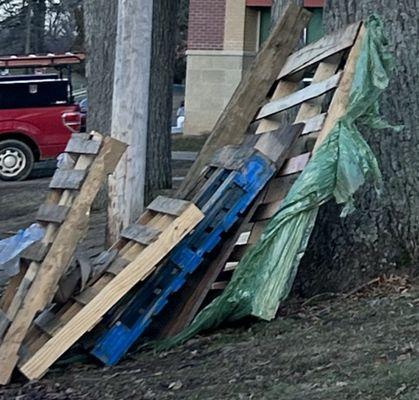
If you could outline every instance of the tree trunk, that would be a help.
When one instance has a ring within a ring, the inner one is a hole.
[[[144,206],[144,194],[149,100],[153,4],[152,0],[119,0],[116,50],[114,74],[114,82],[111,132],[113,137],[127,143],[129,146],[114,174],[110,177],[109,186],[108,227],[109,238],[113,240],[118,237],[120,230],[139,216]]]
[[[113,84],[115,53],[116,30],[117,22],[117,10],[118,2],[106,0],[84,0],[85,49],[87,54],[86,69],[86,75],[88,83],[88,109],[87,130],[96,130],[106,135],[110,134],[111,125]]]
[[[372,13],[378,13],[383,20],[396,65],[389,87],[381,98],[381,110],[385,119],[395,125],[405,125],[402,133],[391,130],[380,131],[374,130],[364,130],[364,136],[372,148],[379,161],[384,180],[384,191],[379,199],[370,185],[365,185],[357,195],[357,210],[345,219],[340,219],[338,206],[329,204],[322,208],[306,254],[301,264],[295,288],[302,294],[310,296],[323,291],[344,291],[383,273],[407,273],[417,265],[419,250],[419,162],[418,99],[417,95],[418,83],[418,25],[416,0],[328,0],[325,11],[325,23],[326,31],[332,31],[352,22],[365,18]]]
[[[24,45],[26,55],[30,53],[31,51],[31,24],[32,10],[33,4],[32,0],[28,0],[26,8],[25,25],[25,47]]]
[[[149,110],[147,140],[147,154],[145,188],[145,204],[151,201],[157,191],[171,187],[171,140],[172,98],[175,62],[176,38],[176,23],[179,1],[154,0],[153,17],[150,84],[149,93]]]
[[[33,16],[32,20],[33,32],[31,51],[35,53],[42,53],[45,51],[44,46],[45,27],[46,15],[46,0],[33,0]]]

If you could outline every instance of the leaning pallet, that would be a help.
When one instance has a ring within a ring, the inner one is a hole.
[[[204,166],[209,162],[214,152],[224,146],[232,144],[237,145],[241,143],[255,114],[263,104],[278,74],[283,67],[289,55],[298,43],[306,26],[310,19],[311,13],[306,9],[289,2],[281,17],[271,31],[269,36],[258,53],[254,62],[246,73],[246,77],[239,84],[228,104],[217,121],[211,133],[183,182],[177,194],[183,198],[187,198],[199,176]]]
[[[258,134],[277,128],[283,112],[299,106],[294,123],[305,123],[305,128],[300,139],[293,148],[293,155],[258,197],[238,228],[224,244],[208,267],[195,277],[195,283],[177,299],[177,303],[172,305],[171,314],[177,316],[167,318],[167,324],[161,330],[159,336],[164,337],[172,336],[178,333],[190,323],[199,310],[226,287],[236,266],[250,246],[258,240],[270,218],[274,215],[291,187],[309,160],[312,152],[320,145],[336,123],[345,113],[348,97],[363,36],[364,29],[361,23],[355,23],[340,31],[327,36],[315,43],[311,44],[292,54],[285,64],[271,92],[272,96],[267,104],[261,108],[254,121],[259,123],[256,132]],[[310,85],[305,86],[302,81],[309,70],[315,70]],[[333,98],[329,95],[334,91]]]
[[[180,200],[169,199],[161,197],[152,202],[137,224],[130,226],[124,231],[124,235],[129,241],[129,246],[125,246],[119,253],[119,256],[102,277],[93,285],[70,302],[49,322],[49,329],[45,329],[48,341],[44,342],[45,336],[40,336],[26,345],[24,359],[20,366],[20,371],[30,379],[40,378],[55,361],[87,332],[91,330],[114,305],[138,283],[149,275],[157,265],[197,224],[203,217],[202,213],[193,203]]]
[[[25,273],[20,275],[20,281],[13,279],[5,293],[5,297],[2,302],[3,311],[10,321],[2,342],[0,346],[0,384],[6,384],[9,380],[19,357],[18,353],[25,336],[33,320],[38,312],[43,310],[52,299],[56,291],[58,282],[65,272],[73,256],[77,244],[84,235],[88,225],[88,219],[91,205],[102,183],[108,174],[112,173],[125,149],[126,145],[114,139],[108,138],[104,139],[98,134],[89,135],[83,134],[73,135],[66,148],[67,154],[74,154],[77,158],[74,168],[65,170],[59,169],[55,172],[50,184],[51,191],[45,204],[40,207],[37,217],[39,221],[45,224],[46,232],[42,241],[23,255],[32,260]]]
[[[151,323],[161,320],[161,314],[170,298],[188,282],[191,274],[198,268],[204,268],[212,251],[223,240],[223,236],[240,220],[241,216],[285,160],[289,151],[301,133],[303,125],[299,124],[257,136],[249,136],[250,140],[241,146],[226,147],[216,154],[207,171],[203,174],[206,179],[205,183],[194,197],[194,202],[204,211],[205,217],[197,227],[176,247],[153,275],[138,289],[129,303],[124,305],[122,314],[118,309],[108,327],[101,326],[102,331],[91,353],[107,365],[115,365],[136,341],[146,332]]]

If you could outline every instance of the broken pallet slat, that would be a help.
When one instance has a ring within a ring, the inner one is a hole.
[[[125,239],[132,240],[138,243],[145,245],[149,245],[157,239],[161,232],[158,230],[147,226],[147,225],[136,224],[132,224],[127,227],[123,229],[120,235]]]
[[[270,102],[263,107],[256,118],[256,120],[269,117],[280,112],[320,96],[337,87],[341,78],[341,73],[338,73],[323,81],[312,84],[288,96]]]
[[[304,47],[290,55],[287,60],[278,77],[280,79],[316,64],[322,61],[328,57],[351,47],[354,43],[360,27],[360,22],[356,22],[343,29],[328,35],[317,41]]]
[[[52,178],[50,183],[49,188],[54,189],[64,189],[75,190],[79,189],[86,175],[86,170],[75,170],[77,169],[69,170],[61,170],[57,169],[54,174]]]
[[[206,272],[188,292],[183,296],[186,300],[173,310],[177,318],[171,318],[161,331],[161,337],[171,336],[179,332],[189,323],[198,312],[211,288],[211,283],[215,282],[221,271],[231,271],[235,269],[245,250],[259,238],[268,220],[273,216],[280,206],[282,200],[309,159],[310,153],[304,153],[289,161],[268,185],[264,193],[260,194],[234,236],[227,240],[213,261],[207,268]],[[340,32],[324,39],[290,56],[279,77],[280,79],[272,95],[272,100],[280,99],[291,95],[298,90],[298,82],[282,80],[286,75],[293,74],[320,61],[313,78],[312,84],[324,80],[336,74],[343,54],[333,54],[351,47],[355,41],[358,46],[361,39],[358,35],[359,23],[344,29],[343,38]],[[305,128],[302,134],[310,136],[314,133],[322,132],[326,129],[325,124],[329,114],[322,112],[322,102],[325,96],[321,96],[302,103],[295,121],[305,123]],[[260,134],[278,127],[279,123],[273,119],[261,119],[255,134]],[[342,87],[349,87],[345,80],[354,58],[352,50],[334,98],[338,95]],[[330,104],[328,112],[335,114],[333,104]],[[336,122],[336,116],[332,120]],[[249,225],[250,220],[254,223]]]
[[[40,266],[40,264],[34,261],[27,267],[21,263],[21,270],[19,274],[10,281],[2,298],[2,309],[7,315],[10,320],[13,320]],[[71,206],[74,197],[74,193],[68,190],[62,192],[59,190],[51,190],[48,194],[46,204],[51,205]],[[49,223],[45,225],[45,234],[41,242],[47,245],[53,241],[56,235],[58,227],[55,223]],[[89,167],[93,160],[93,156],[81,155],[76,160],[75,168],[81,169],[85,169]],[[93,140],[102,142],[102,136],[94,132],[89,136]]]
[[[263,104],[272,86],[283,67],[289,55],[297,44],[305,27],[309,20],[311,15],[307,10],[290,3],[277,23],[273,28],[270,35],[257,55],[253,65],[235,91],[227,106],[219,118],[213,130],[187,175],[177,193],[178,196],[184,198],[191,190],[203,168],[209,161],[214,151],[226,145],[233,144],[240,144],[249,126],[258,110]]]
[[[208,179],[209,184],[202,187],[201,192],[196,195],[198,203],[203,210],[207,210],[205,219],[196,227],[193,233],[180,244],[172,253],[166,263],[160,266],[159,270],[138,292],[134,297],[133,301],[97,342],[91,353],[108,365],[115,364],[145,330],[156,316],[160,314],[169,300],[170,294],[179,290],[204,261],[207,253],[211,252],[214,247],[222,241],[222,235],[230,229],[268,181],[276,169],[274,165],[279,165],[284,162],[288,151],[299,137],[303,129],[303,124],[288,127],[256,137],[243,145],[243,152],[238,148],[233,149],[234,153],[248,158],[241,160],[237,156],[231,170],[219,167],[223,174],[218,170],[213,170],[213,175],[218,179]],[[237,165],[242,165],[241,169],[237,169]],[[217,177],[224,177],[220,181]],[[273,147],[277,152],[271,151]],[[264,154],[262,159],[259,154]],[[253,154],[249,151],[253,148]]]
[[[55,333],[53,337],[42,347],[25,363],[20,368],[21,372],[25,374],[30,380],[41,377],[49,367],[56,360],[87,331],[91,329],[101,319],[103,315],[121,299],[136,283],[145,278],[164,256],[202,219],[203,214],[191,203],[181,215],[174,220],[160,235],[158,240],[146,247],[139,256],[105,286],[100,292],[67,323]]]
[[[184,200],[168,198],[163,196],[159,196],[151,202],[147,207],[147,209],[155,212],[162,213],[170,215],[178,216],[182,214],[185,209],[189,206],[189,202]]]
[[[18,352],[24,338],[37,312],[44,308],[52,298],[57,288],[58,282],[65,271],[80,238],[84,233],[84,228],[87,224],[86,216],[89,212],[92,203],[105,177],[114,170],[117,163],[125,150],[126,145],[114,139],[105,138],[101,151],[92,164],[82,187],[75,199],[66,220],[60,227],[48,253],[42,263],[23,301],[0,346],[0,384],[7,384],[18,360]]]
[[[36,219],[41,222],[63,223],[69,210],[70,207],[56,204],[42,204],[38,210],[36,215]]]
[[[76,137],[72,136],[67,145],[64,152],[70,153],[95,155],[99,153],[100,147],[100,143],[97,141],[89,140],[88,138],[84,138]]]

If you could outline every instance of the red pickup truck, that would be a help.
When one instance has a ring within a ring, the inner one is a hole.
[[[39,75],[34,74],[30,75],[10,75],[0,76],[0,180],[23,180],[29,175],[36,161],[55,158],[63,151],[72,133],[80,131],[81,116],[79,106],[73,100],[70,79],[65,79],[59,74],[45,74]]]

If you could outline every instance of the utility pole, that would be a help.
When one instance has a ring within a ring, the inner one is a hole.
[[[139,216],[144,206],[144,196],[149,98],[149,88],[151,57],[151,41],[153,13],[153,0],[119,0],[118,5],[117,30],[114,77],[111,136],[130,145],[113,175],[109,178],[108,227],[108,239],[113,241],[118,237],[120,230]]]

